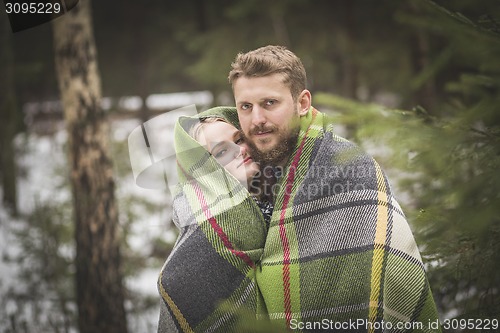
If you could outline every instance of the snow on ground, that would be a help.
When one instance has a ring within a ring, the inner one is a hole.
[[[30,315],[29,309],[19,309],[15,299],[8,299],[8,290],[27,289],[20,281],[21,268],[14,262],[10,262],[6,259],[18,256],[23,251],[18,242],[14,232],[25,226],[25,217],[29,215],[37,205],[42,205],[49,202],[54,204],[71,202],[71,192],[67,182],[68,167],[65,146],[67,134],[61,125],[53,135],[23,134],[18,135],[15,140],[19,173],[17,183],[20,218],[12,218],[0,203],[0,314],[0,333],[11,328],[8,317],[24,310],[25,317]],[[131,203],[126,208],[132,211],[136,218],[131,225],[128,243],[133,252],[143,256],[149,255],[151,248],[151,240],[159,235],[167,242],[173,242],[175,234],[168,229],[170,217],[170,196],[166,190],[150,190],[141,188],[136,185],[129,166],[130,172],[117,180],[116,193],[118,201],[132,197]],[[158,297],[158,305],[160,301],[157,291],[156,282],[161,266],[156,262],[153,267],[148,267],[137,274],[129,277],[125,281],[126,287],[134,293],[146,296]],[[131,331],[138,332],[156,332],[159,307],[146,312],[129,316],[128,320]],[[112,122],[112,140],[126,143],[129,133],[140,124],[138,120],[121,120]],[[133,198],[138,198],[157,208],[153,211],[145,205],[133,202]],[[119,161],[128,161],[128,156],[120,156]],[[128,150],[121,150],[120,154],[128,154]],[[0,199],[2,194],[0,189]]]

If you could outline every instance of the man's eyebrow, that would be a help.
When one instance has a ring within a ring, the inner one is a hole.
[[[269,95],[260,99],[260,102],[262,102],[270,100],[279,100],[280,98],[280,96],[273,95]]]
[[[267,95],[263,97],[262,97],[259,99],[258,100],[259,103],[261,103],[268,100],[279,100],[279,96],[271,95]],[[245,101],[241,101],[236,103],[238,104],[236,105],[240,105],[240,106],[244,104],[252,104],[252,103]]]

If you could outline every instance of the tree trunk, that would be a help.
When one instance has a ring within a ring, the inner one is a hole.
[[[411,53],[410,52],[412,67],[413,67],[414,75],[417,76],[431,66],[431,49],[429,37],[424,31],[415,28],[412,36],[409,40]],[[421,105],[427,112],[431,112],[437,99],[436,92],[436,85],[433,77],[430,77],[417,88],[418,89],[415,93],[415,100],[411,103]],[[421,11],[415,3],[410,1],[408,4],[410,13],[417,17],[422,15]]]
[[[109,155],[109,126],[106,116],[100,106],[101,90],[97,64],[96,52],[91,23],[90,0],[81,0],[77,6],[68,13],[53,22],[56,70],[68,134],[70,175],[74,204],[76,251],[76,295],[79,318],[78,323],[80,333],[100,333],[127,332],[127,327],[124,306],[124,296],[117,229],[118,224],[117,205],[115,201],[112,162]]]
[[[291,49],[292,48],[289,36],[288,29],[286,24],[285,19],[286,4],[279,2],[271,2],[267,5],[268,7],[267,11],[272,24],[276,40],[277,40],[278,44],[285,46]]]
[[[430,65],[430,49],[428,37],[421,31],[416,31],[413,36],[412,41],[410,45],[411,49],[411,57],[414,73],[417,75],[426,70]],[[436,86],[433,78],[430,78],[419,87],[415,94],[416,98],[416,102],[426,109],[429,113],[435,104],[436,96]]]
[[[9,207],[15,216],[17,213],[17,200],[16,173],[15,153],[13,145],[13,141],[17,128],[17,106],[14,85],[14,72],[13,74],[14,63],[11,39],[12,34],[6,15],[0,15],[0,52],[0,119],[0,148],[1,154],[0,163],[1,185],[3,189],[3,201],[5,205]]]
[[[359,43],[358,36],[358,23],[356,19],[356,3],[348,1],[343,4],[344,12],[344,26],[346,30],[346,47],[343,64],[343,90],[344,96],[354,99],[357,97],[358,79],[358,66],[356,58],[358,51],[357,43]]]

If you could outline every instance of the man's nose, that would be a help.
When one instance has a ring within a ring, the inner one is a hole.
[[[265,110],[264,110],[258,106],[254,106],[252,110],[252,121],[253,125],[258,126],[259,126],[266,123]]]

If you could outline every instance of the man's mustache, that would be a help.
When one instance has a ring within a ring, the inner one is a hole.
[[[260,134],[258,133],[267,132],[272,132],[278,129],[273,125],[262,125],[260,126],[256,126],[251,129],[249,133],[251,135]]]

